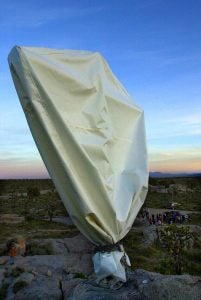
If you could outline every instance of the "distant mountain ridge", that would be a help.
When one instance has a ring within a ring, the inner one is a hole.
[[[155,178],[163,178],[178,177],[201,177],[201,173],[175,173],[177,174],[173,173],[169,173],[157,172],[151,172],[149,173],[150,177]]]

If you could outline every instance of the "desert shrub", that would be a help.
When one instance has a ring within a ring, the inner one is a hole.
[[[3,283],[0,289],[0,300],[2,300],[6,299],[7,292],[9,285],[10,284],[4,283]]]
[[[74,278],[86,279],[86,277],[82,272],[78,272],[74,274]]]
[[[53,254],[53,248],[51,242],[49,242],[45,244],[40,244],[36,242],[33,242],[28,245],[28,255],[32,256],[35,255],[49,255]]]
[[[28,286],[28,283],[26,281],[20,280],[22,281],[18,281],[14,284],[13,289],[13,291],[15,294],[22,289],[27,286]]]
[[[13,268],[11,272],[11,276],[16,277],[17,277],[25,271],[23,268],[19,267],[14,267],[16,268]]]

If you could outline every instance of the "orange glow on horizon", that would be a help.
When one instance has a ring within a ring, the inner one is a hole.
[[[151,162],[150,165],[150,171],[153,172],[173,173],[201,173],[201,162],[195,161],[185,161],[180,160],[182,161],[171,161],[173,162],[167,161]]]

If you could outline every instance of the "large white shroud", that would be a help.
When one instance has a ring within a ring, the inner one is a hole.
[[[135,103],[111,71],[107,63],[99,53],[95,53],[83,51],[59,50],[41,48],[15,47],[11,51],[8,58],[13,80],[31,131],[43,160],[67,210],[75,224],[83,234],[95,244],[103,245],[116,243],[124,237],[132,226],[133,222],[143,203],[147,192],[148,178],[147,157],[143,111]]]

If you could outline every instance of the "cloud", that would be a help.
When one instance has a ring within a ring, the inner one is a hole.
[[[17,160],[21,157],[24,161],[27,159],[36,159],[34,158],[41,159],[37,149],[32,136],[28,127],[26,123],[25,117],[23,116],[21,111],[16,110],[12,108],[5,108],[5,106],[1,115],[0,128],[0,158],[2,163],[5,160],[11,160],[9,161]]]
[[[10,178],[14,179],[21,178],[47,178],[50,176],[49,175],[41,159],[24,159],[21,157],[16,157],[12,159],[8,158],[2,158],[1,156],[0,161],[0,179],[6,179]]]
[[[183,158],[181,159],[195,158],[200,157],[201,153],[201,146],[199,147],[187,146],[182,146],[178,147],[178,145],[174,147],[169,147],[169,149],[168,150],[162,147],[163,146],[157,147],[150,147],[149,150],[150,159],[155,161],[156,160],[166,160],[170,159],[170,160],[174,159],[178,159]]]
[[[155,121],[149,120],[149,124],[150,124],[147,128],[148,135],[148,139],[150,142],[154,140],[160,139],[165,140],[163,139],[168,139],[176,137],[186,137],[186,139],[189,137],[201,136],[201,111],[196,111],[183,115],[181,115],[181,110],[175,111],[177,110],[172,110],[172,112],[164,115],[162,114],[157,116],[154,120]],[[170,118],[169,115],[173,115]],[[201,144],[201,140],[200,138],[200,142]]]
[[[10,81],[10,74],[4,72],[0,72],[0,81],[4,82],[7,81],[5,82]]]
[[[166,129],[158,124],[159,128],[156,128],[150,131],[151,130],[147,130],[148,133],[147,136],[148,141],[150,142],[158,140],[167,140],[168,138],[169,142],[171,138],[175,138],[179,137],[184,138],[187,140],[190,137],[194,137],[201,136],[201,126],[200,124],[193,126],[183,126],[181,127],[178,123],[176,126],[172,126],[167,129]]]
[[[169,149],[168,151],[164,148],[165,149],[159,148],[161,149],[153,148],[149,149],[149,159],[150,169],[151,171],[174,172],[200,172],[201,168],[201,147],[184,147],[186,148]]]
[[[68,7],[60,5],[54,6],[56,7],[50,6],[45,7],[39,6],[34,6],[29,3],[26,7],[25,1],[21,6],[17,5],[10,6],[7,8],[7,15],[6,11],[1,17],[1,26],[11,26],[15,25],[15,27],[39,27],[44,25],[50,22],[58,20],[61,21],[61,20],[74,19],[83,17],[98,13],[104,10],[104,6],[88,7]],[[9,18],[5,17],[9,14]]]
[[[173,118],[166,121],[166,122],[173,123],[180,123],[184,125],[201,125],[201,111],[197,111],[199,112],[195,112],[184,116],[181,116],[177,118]]]
[[[122,52],[121,50],[121,54],[116,57],[119,60],[134,61],[143,63],[143,65],[147,66],[154,65],[155,68],[166,68],[170,66],[173,66],[182,65],[186,63],[192,64],[190,63],[196,62],[196,63],[201,60],[201,56],[200,53],[194,53],[184,54],[182,53],[182,49],[177,46],[171,47],[172,46],[168,47],[153,49],[145,49],[141,50],[135,49],[126,49]]]

